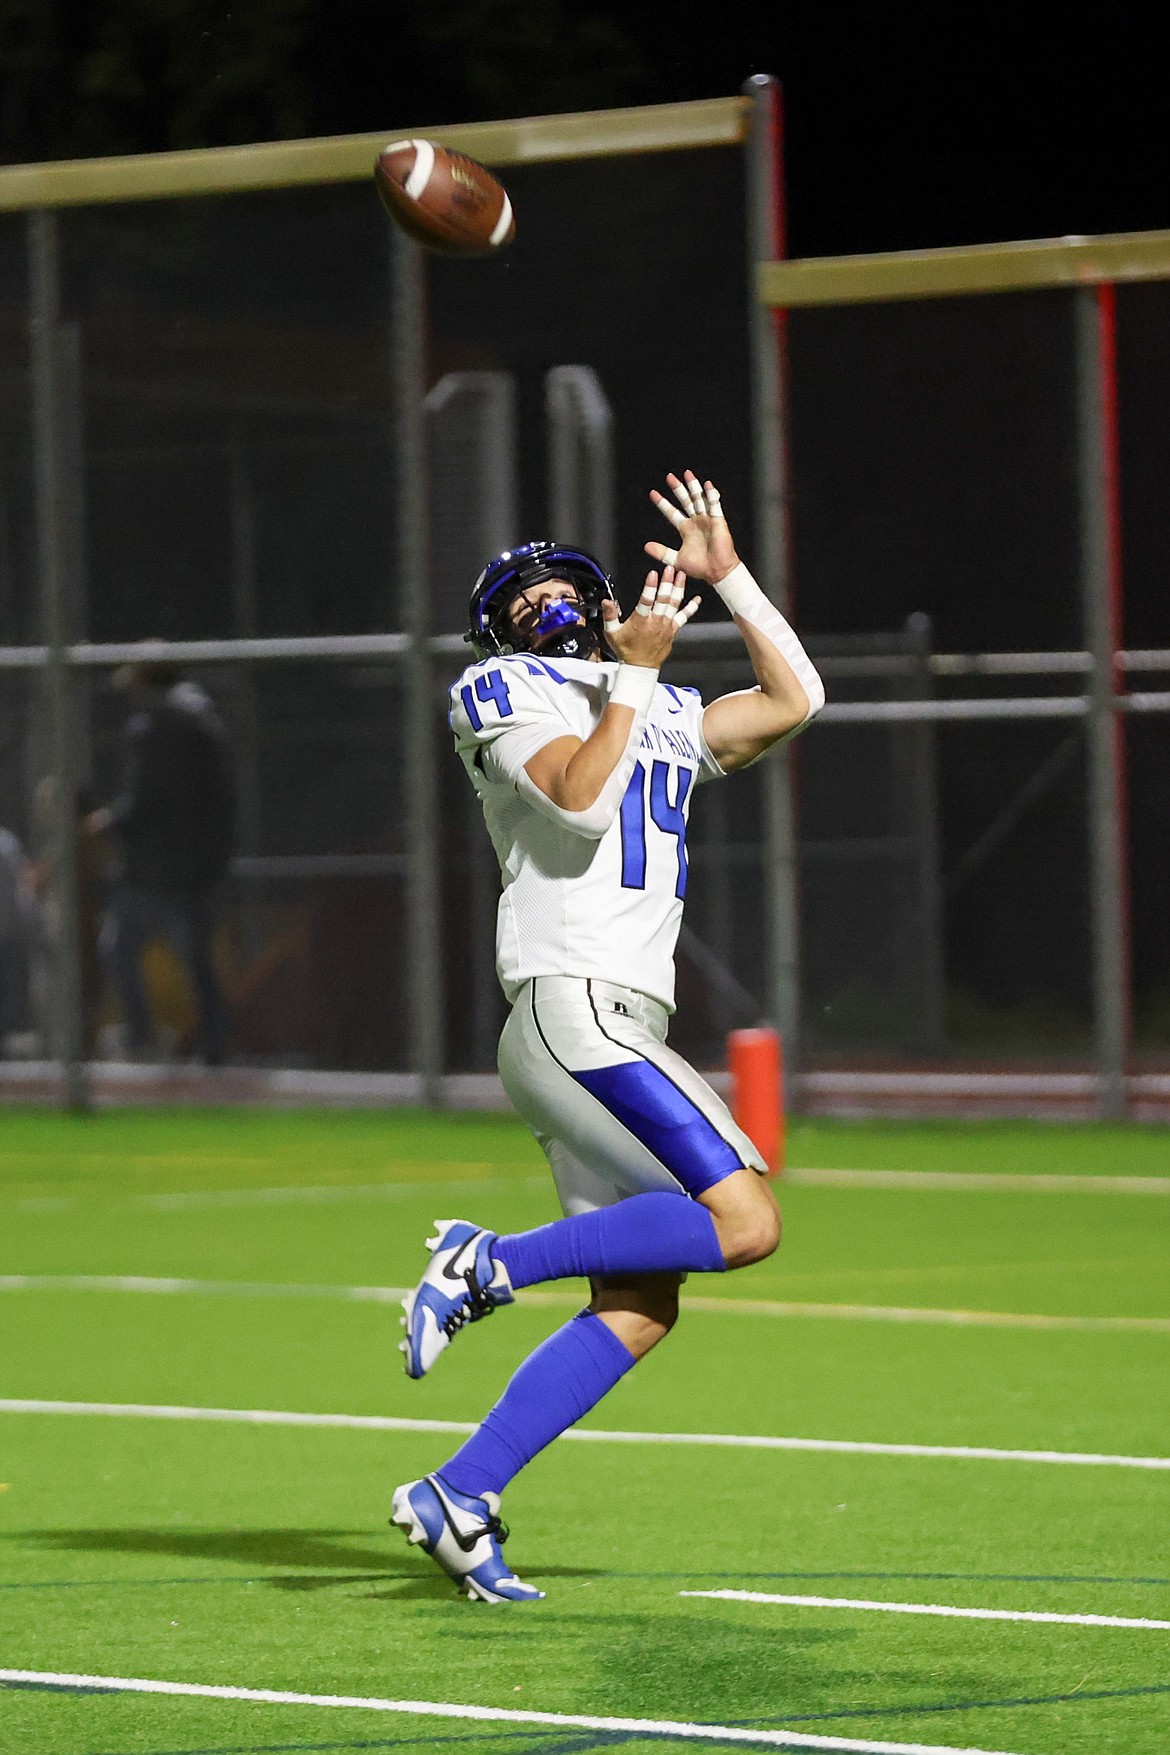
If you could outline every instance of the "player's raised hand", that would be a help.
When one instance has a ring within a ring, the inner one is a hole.
[[[669,472],[666,479],[676,504],[655,489],[650,491],[650,499],[676,529],[678,547],[650,541],[644,544],[645,551],[656,560],[714,584],[733,570],[739,561],[722,508],[719,492],[710,480],[701,483],[692,471],[687,470],[681,478]]]
[[[686,573],[672,564],[666,564],[660,577],[653,569],[648,572],[642,593],[631,615],[622,623],[616,605],[609,601],[604,602],[605,639],[621,662],[657,669],[666,660],[678,631],[697,610],[700,600],[697,595],[684,605]]]

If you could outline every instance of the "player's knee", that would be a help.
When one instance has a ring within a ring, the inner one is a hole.
[[[766,1199],[755,1201],[717,1222],[726,1267],[733,1268],[747,1266],[765,1259],[775,1252],[781,1239],[782,1223],[779,1208],[769,1192]]]

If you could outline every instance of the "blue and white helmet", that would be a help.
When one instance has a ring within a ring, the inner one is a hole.
[[[538,641],[540,652],[552,656],[588,658],[597,650],[604,657],[612,657],[604,635],[603,601],[618,602],[612,580],[599,561],[581,549],[542,538],[507,550],[490,561],[476,580],[469,604],[469,628],[464,637],[481,659],[534,649],[533,641]],[[522,636],[509,622],[506,609],[518,593],[553,578],[566,580],[578,590],[584,622],[567,616],[561,605],[551,604],[534,628]]]

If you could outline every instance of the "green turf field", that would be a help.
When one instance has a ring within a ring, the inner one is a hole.
[[[469,1423],[480,1417],[523,1355],[581,1302],[579,1286],[550,1287],[465,1334],[422,1384],[401,1376],[396,1307],[382,1290],[414,1283],[430,1220],[459,1214],[512,1230],[557,1216],[543,1159],[507,1117],[392,1114],[107,1113],[85,1120],[7,1110],[0,1121],[0,1670],[399,1703],[413,1709],[18,1685],[0,1686],[0,1750],[40,1755],[377,1749],[548,1754],[662,1746],[1007,1751],[1014,1755],[1165,1755],[1170,1748],[1170,1633],[1165,1627],[958,1617],[684,1595],[723,1592],[1170,1623],[1170,1472],[1124,1461],[1170,1456],[1170,1140],[1154,1128],[821,1124],[792,1126],[787,1159],[795,1169],[956,1172],[918,1187],[825,1178],[781,1184],[786,1236],[775,1259],[739,1274],[690,1280],[680,1327],[585,1423],[619,1437],[555,1443],[508,1491],[509,1558],[548,1600],[512,1609],[470,1605],[385,1523],[392,1487],[443,1462],[458,1433],[194,1418],[195,1409]],[[663,1441],[666,1434],[1032,1452],[1030,1459]],[[425,1705],[482,1708],[521,1717],[428,1715]],[[18,1400],[92,1407],[16,1411]],[[1122,1460],[1068,1464],[1060,1453]]]

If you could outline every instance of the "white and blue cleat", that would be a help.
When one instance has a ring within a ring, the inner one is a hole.
[[[405,1357],[405,1374],[414,1379],[423,1377],[458,1332],[468,1323],[479,1321],[499,1306],[515,1300],[505,1267],[492,1259],[491,1248],[497,1235],[464,1220],[436,1221],[436,1236],[426,1241],[433,1258],[417,1287],[402,1300],[406,1337],[398,1344]]]
[[[501,1548],[509,1533],[499,1517],[499,1496],[490,1492],[476,1499],[447,1487],[436,1474],[400,1486],[393,1495],[390,1523],[405,1531],[411,1544],[418,1544],[456,1582],[461,1592],[472,1600],[490,1603],[541,1601],[546,1594],[514,1577],[503,1558]]]

